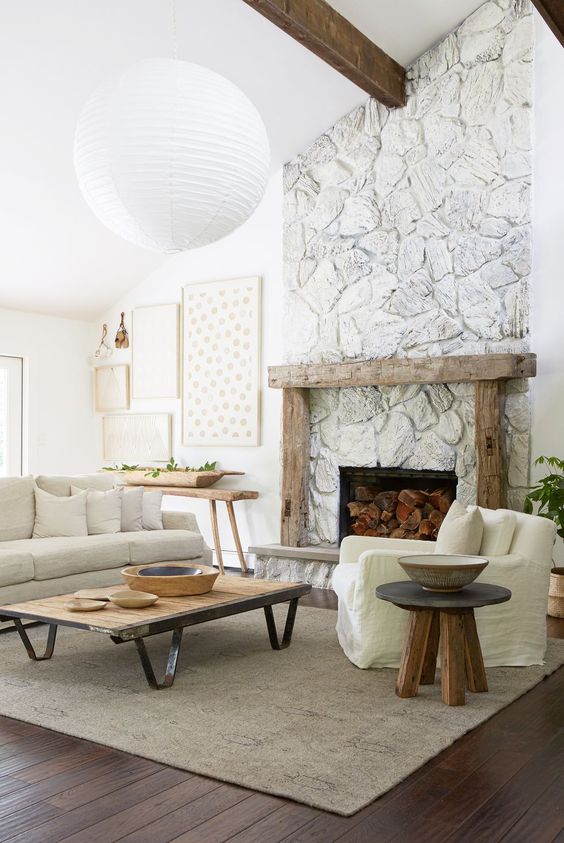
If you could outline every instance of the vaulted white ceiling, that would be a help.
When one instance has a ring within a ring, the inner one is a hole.
[[[75,178],[72,157],[74,127],[82,105],[99,82],[133,62],[153,56],[172,55],[170,4],[164,0],[0,0],[0,306],[86,319],[94,318],[166,258],[125,243],[99,223],[82,200]],[[255,103],[263,116],[271,141],[273,170],[297,153],[346,112],[365,99],[367,95],[239,0],[176,0],[179,58],[209,66],[237,83]],[[475,0],[329,0],[334,6],[399,62],[408,64],[481,4]]]

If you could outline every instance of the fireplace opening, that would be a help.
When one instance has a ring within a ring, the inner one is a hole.
[[[339,542],[347,535],[375,536],[410,539],[435,540],[445,514],[456,497],[457,477],[454,472],[432,471],[414,471],[402,469],[374,467],[368,468],[340,467]]]

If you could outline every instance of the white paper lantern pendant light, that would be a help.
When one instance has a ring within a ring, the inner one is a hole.
[[[75,166],[82,193],[96,216],[116,234],[140,246],[163,253],[173,253],[203,246],[226,236],[249,218],[263,197],[269,173],[269,146],[265,127],[256,108],[238,87],[222,76],[203,67],[175,59],[147,59],[129,67],[116,78],[100,87],[86,104],[79,118],[75,140]]]

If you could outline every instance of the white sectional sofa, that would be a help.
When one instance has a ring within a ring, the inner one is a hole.
[[[82,588],[110,585],[121,582],[120,569],[129,564],[139,564],[173,561],[189,561],[204,564],[212,564],[212,554],[201,535],[194,515],[186,512],[162,512],[163,529],[158,529],[72,537],[33,538],[34,482],[22,483],[22,478],[0,478],[0,604],[8,603],[73,592]],[[114,476],[106,474],[74,476],[39,476],[34,479],[38,488],[57,496],[70,496],[71,485],[106,492],[114,487]],[[27,515],[23,520],[17,515],[24,511]],[[14,534],[27,537],[13,538]]]

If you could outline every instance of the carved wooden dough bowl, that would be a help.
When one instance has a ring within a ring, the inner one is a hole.
[[[183,596],[203,594],[211,591],[219,573],[215,568],[198,564],[191,564],[187,562],[169,562],[138,566],[132,566],[122,569],[121,573],[129,588],[139,591],[148,592],[163,597]],[[139,572],[148,569],[162,570],[163,574],[152,575],[148,573],[144,576]],[[184,570],[197,571],[201,573],[180,573]],[[179,569],[178,575],[171,573],[171,569]]]
[[[161,471],[158,477],[145,476],[150,469],[144,469],[137,471],[132,471],[124,472],[123,476],[127,485],[147,485],[183,487],[192,488],[199,488],[210,487],[223,477],[227,475],[243,475],[245,472],[233,471],[225,471],[221,470],[188,472],[186,471]]]

